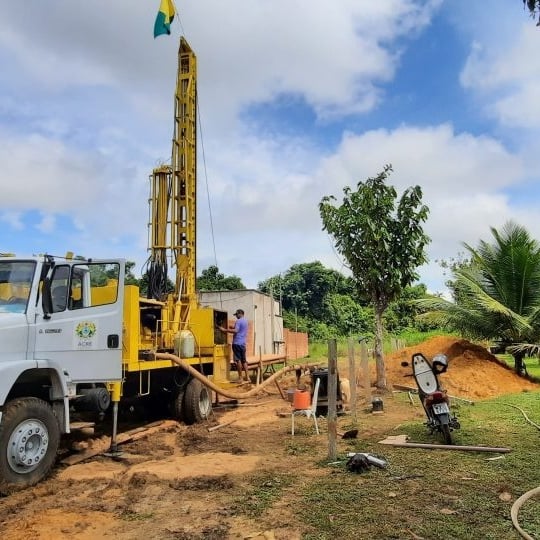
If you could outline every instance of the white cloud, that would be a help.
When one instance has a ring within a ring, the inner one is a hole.
[[[540,122],[540,103],[538,99],[540,88],[540,58],[534,52],[538,47],[538,28],[527,19],[516,30],[514,36],[506,36],[506,40],[502,40],[498,32],[483,42],[474,42],[461,75],[461,81],[464,87],[478,93],[488,113],[492,114],[502,125],[529,128],[537,130]]]
[[[201,89],[202,100],[215,128],[231,128],[237,113],[248,104],[272,100],[280,93],[300,94],[321,116],[347,113],[370,109],[378,103],[381,91],[380,84],[392,78],[399,58],[396,40],[426,26],[442,0],[387,0],[383,2],[368,0],[342,0],[338,3],[298,0],[277,0],[262,2],[204,0],[179,5],[179,21],[199,58],[199,70],[207,83]],[[169,118],[171,102],[154,82],[166,80],[165,92],[172,88],[177,44],[174,39],[160,38],[153,41],[151,31],[156,8],[149,3],[142,3],[134,10],[132,1],[120,0],[112,3],[101,0],[79,5],[75,11],[68,0],[56,0],[54,7],[35,0],[29,0],[26,5],[25,32],[11,22],[21,13],[15,4],[0,4],[0,44],[29,80],[34,80],[44,91],[61,92],[65,88],[87,86],[128,88],[127,97],[135,106],[144,103],[143,115],[153,112],[163,118]]]
[[[0,160],[3,164],[1,174],[2,185],[5,186],[2,195],[2,206],[19,210],[38,208],[48,211],[58,212],[73,207],[87,187],[91,184],[90,180],[95,172],[95,164],[86,156],[72,152],[60,142],[33,135],[18,138],[10,138],[4,133],[0,133]],[[92,193],[88,200],[92,203]],[[69,173],[69,182],[65,181]]]
[[[283,148],[262,145],[242,161],[242,151],[233,145],[225,154],[232,158],[228,165],[221,168],[222,178],[238,178],[235,166],[242,168],[250,159],[258,163],[251,178],[238,183],[228,182],[219,194],[220,206],[214,214],[214,221],[227,240],[218,242],[218,266],[227,273],[238,273],[240,266],[250,284],[261,279],[260,269],[267,268],[264,277],[285,271],[290,263],[317,260],[343,271],[342,263],[333,251],[327,235],[323,232],[317,205],[324,195],[334,194],[340,204],[344,185],[355,187],[357,182],[379,173],[387,162],[393,163],[394,171],[389,180],[401,192],[410,185],[421,185],[425,200],[431,211],[425,230],[433,240],[428,249],[431,263],[422,270],[422,278],[432,280],[436,275],[439,283],[432,282],[431,288],[437,288],[445,280],[435,260],[452,257],[463,251],[462,242],[475,244],[479,238],[490,238],[489,227],[502,225],[506,220],[523,218],[524,212],[511,206],[506,191],[518,185],[523,178],[524,170],[520,157],[511,153],[493,138],[465,133],[455,133],[449,124],[425,128],[405,126],[393,130],[376,130],[358,135],[348,133],[332,155],[323,158],[307,147],[298,150],[299,160],[280,162]],[[238,264],[245,253],[249,253],[250,265]],[[242,197],[243,190],[248,190],[249,196]],[[260,267],[252,261],[261,261]]]
[[[538,98],[540,94],[540,81],[536,80],[529,80],[513,93],[498,100],[493,107],[495,112],[501,123],[505,125],[530,128],[537,129],[540,124],[540,104]]]
[[[77,223],[73,232],[92,231],[94,235],[107,236],[109,240],[125,235],[132,235],[133,215],[139,216],[141,233],[145,232],[147,215],[146,202],[148,195],[147,172],[134,161],[131,165],[123,163],[121,157],[103,154],[98,151],[86,152],[68,147],[61,141],[34,135],[11,139],[4,133],[0,133],[0,161],[3,165],[0,175],[0,182],[3,187],[2,196],[3,219],[12,227],[19,230],[24,228],[23,216],[26,212],[38,210],[42,217],[36,228],[45,234],[55,231],[56,216],[63,215]]]
[[[44,233],[51,233],[55,230],[56,220],[55,216],[51,214],[46,214],[42,213],[40,222],[36,224],[36,228],[40,231]]]
[[[11,185],[2,200],[4,206],[25,211],[37,208],[46,212],[69,215],[79,223],[80,231],[95,228],[92,216],[106,217],[113,239],[129,230],[117,207],[119,200],[145,229],[146,177],[159,158],[169,159],[177,40],[164,37],[152,40],[152,27],[157,7],[120,0],[114,4],[100,0],[72,9],[71,1],[57,0],[53,7],[36,0],[28,0],[24,25],[11,24],[21,14],[16,4],[0,4],[0,55],[5,93],[0,96],[1,144],[0,157],[6,165],[0,173],[0,182]],[[237,159],[237,166],[227,167],[228,179],[219,170],[216,181],[241,187],[235,195],[254,216],[261,216],[262,227],[276,217],[267,208],[268,197],[283,197],[283,187],[277,179],[286,177],[289,207],[306,192],[304,169],[298,162],[310,155],[303,141],[286,141],[294,147],[279,146],[279,153],[290,161],[275,165],[274,142],[247,136],[237,114],[252,103],[271,100],[283,92],[301,95],[320,115],[350,112],[374,107],[381,90],[377,85],[392,78],[398,59],[396,40],[425,26],[441,1],[390,0],[381,4],[365,0],[345,0],[337,4],[283,0],[255,4],[232,0],[227,4],[214,0],[179,5],[179,19],[198,56],[203,128],[210,148],[218,149],[209,166],[216,170],[222,161]],[[266,184],[275,186],[273,192],[266,193]]]
[[[226,4],[213,2],[211,12],[202,2],[186,5],[184,12],[185,25],[195,27],[197,39],[194,43],[200,59],[201,74],[210,81],[203,93],[204,102],[219,104],[220,110],[213,110],[212,114],[223,115],[225,122],[227,111],[237,111],[246,104],[270,101],[282,92],[301,95],[320,117],[368,110],[378,103],[381,90],[379,84],[392,78],[398,61],[398,56],[395,43],[397,39],[426,25],[440,1],[416,2],[409,0],[393,0],[385,2],[373,2],[369,0],[344,0],[338,3],[313,2],[282,0],[263,3],[248,3],[238,0],[233,0]],[[215,43],[220,43],[219,50],[215,50]]]
[[[21,212],[9,211],[5,211],[0,214],[0,221],[4,223],[14,230],[20,230],[24,229],[24,225],[22,219],[23,217]]]

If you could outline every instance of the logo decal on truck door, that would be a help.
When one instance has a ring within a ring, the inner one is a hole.
[[[79,349],[90,349],[95,347],[94,340],[97,333],[97,327],[96,323],[89,321],[81,321],[75,328],[75,347]]]

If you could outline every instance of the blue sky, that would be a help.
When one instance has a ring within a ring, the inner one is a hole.
[[[376,174],[389,162],[395,169],[390,181],[400,191],[419,183],[431,212],[425,227],[432,241],[428,249],[430,262],[420,269],[421,279],[432,292],[444,291],[444,275],[436,260],[457,256],[464,242],[474,245],[512,218],[540,239],[538,166],[540,118],[540,59],[532,51],[538,50],[540,31],[517,0],[492,0],[489,4],[459,0],[336,0],[330,3],[319,0],[229,0],[176,0],[179,15],[172,25],[172,35],[153,39],[152,30],[160,0],[80,3],[75,11],[69,0],[25,0],[24,18],[16,2],[2,2],[0,13],[0,252],[64,254],[67,250],[90,257],[122,257],[136,262],[138,275],[147,257],[148,177],[154,167],[170,160],[177,53],[180,34],[185,35],[198,57],[202,147],[199,152],[198,271],[216,263],[223,273],[239,275],[249,288],[295,264],[319,260],[326,266],[346,271],[322,228],[317,204],[325,194],[340,197],[343,189]]]

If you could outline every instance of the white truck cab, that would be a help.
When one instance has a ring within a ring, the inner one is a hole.
[[[99,260],[65,259],[46,255],[35,257],[0,257],[0,483],[31,485],[39,481],[48,473],[54,462],[61,433],[69,432],[70,405],[79,402],[98,411],[107,409],[111,400],[106,384],[120,381],[122,377],[122,331],[125,260]]]

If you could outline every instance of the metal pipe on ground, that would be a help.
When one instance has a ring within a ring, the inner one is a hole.
[[[511,452],[511,448],[501,447],[488,447],[480,446],[458,445],[433,444],[425,443],[414,443],[384,440],[386,441],[379,441],[380,444],[386,444],[397,447],[421,448],[425,449],[446,450],[472,451],[481,452],[486,452],[507,453]]]

